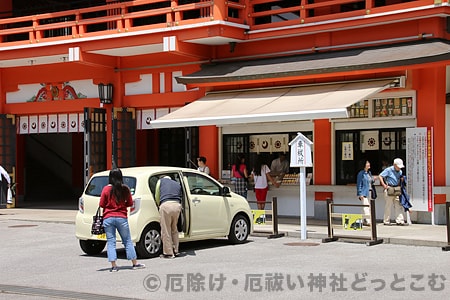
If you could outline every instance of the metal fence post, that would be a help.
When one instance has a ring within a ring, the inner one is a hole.
[[[370,211],[371,217],[370,215],[371,222],[370,227],[371,225],[371,241],[367,242],[366,245],[370,246],[383,243],[383,239],[378,239],[377,236],[376,220],[375,201],[374,199],[370,199]]]
[[[277,201],[277,197],[273,197],[272,200],[272,220],[273,230],[273,234],[269,235],[268,238],[275,238],[282,237],[286,234],[282,233],[280,234],[278,231],[278,220]]]
[[[327,205],[327,217],[328,237],[331,238],[332,238],[332,220],[331,215],[332,211],[331,209],[331,205],[333,201],[329,198],[326,199]]]
[[[327,221],[328,237],[323,239],[322,240],[323,243],[326,243],[336,241],[339,239],[333,236],[332,221],[332,208],[333,200],[329,198],[326,199],[327,207]]]
[[[447,246],[442,247],[442,250],[445,251],[450,251],[450,210],[450,202],[446,202],[446,218],[447,236]]]

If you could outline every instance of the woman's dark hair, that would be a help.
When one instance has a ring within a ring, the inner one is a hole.
[[[263,163],[262,158],[259,154],[256,158],[255,164],[254,165],[254,169],[253,171],[256,176],[261,176],[261,170]]]
[[[130,192],[129,188],[125,185],[123,183],[123,177],[122,173],[120,169],[116,168],[117,169],[112,169],[109,174],[109,182],[112,186],[111,192],[110,196],[112,197],[114,194],[116,203],[125,202]]]
[[[241,155],[237,155],[235,160],[234,164],[236,167],[236,169],[239,169],[239,167],[242,163],[242,159],[245,157]]]
[[[367,162],[370,162],[366,159],[362,159],[361,161],[360,159],[360,166],[359,164],[360,170],[361,170],[365,168]]]
[[[198,159],[198,161],[200,161],[206,164],[206,158],[204,156],[200,156]]]

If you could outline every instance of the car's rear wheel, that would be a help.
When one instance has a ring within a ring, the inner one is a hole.
[[[136,245],[136,251],[138,256],[142,258],[150,258],[159,256],[162,252],[162,241],[161,232],[159,224],[151,224],[146,227],[142,233],[141,237],[139,241]]]
[[[96,255],[101,253],[105,247],[106,243],[105,241],[91,240],[79,240],[80,246],[83,251],[84,252],[89,255]]]
[[[229,233],[228,238],[231,243],[236,244],[242,243],[246,241],[249,235],[250,227],[248,219],[243,215],[240,214],[235,216],[231,224],[230,230]]]

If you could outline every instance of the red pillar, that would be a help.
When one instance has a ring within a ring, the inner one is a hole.
[[[433,158],[434,170],[434,186],[446,186],[446,181],[445,142],[445,116],[446,94],[446,66],[438,66],[433,68],[421,69],[413,72],[412,78],[413,80],[413,87],[417,92],[416,110],[417,118],[417,127],[433,127],[433,146],[434,154]]]
[[[227,15],[228,17],[227,10],[227,6],[225,1],[214,1],[213,16],[214,20],[227,20]]]
[[[218,155],[219,151],[218,150],[218,128],[215,126],[200,126],[199,129],[199,156],[204,156],[207,160],[207,164],[210,169],[210,175],[215,178],[219,178],[218,173],[219,168]]]
[[[313,155],[313,161],[314,169],[313,180],[315,185],[331,185],[331,175],[332,171],[331,164],[331,153],[332,149],[331,140],[331,124],[328,119],[323,119],[314,121],[313,146],[314,151]]]

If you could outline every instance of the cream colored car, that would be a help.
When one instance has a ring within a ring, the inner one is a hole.
[[[158,209],[154,199],[156,183],[160,177],[167,175],[181,184],[183,192],[182,215],[183,219],[182,232],[180,232],[180,242],[214,238],[227,236],[231,243],[244,243],[252,231],[252,215],[250,207],[246,199],[230,191],[230,189],[209,176],[193,169],[170,167],[135,167],[121,169],[124,179],[124,183],[130,187],[134,204],[130,209],[128,218],[132,240],[136,245],[136,251],[139,257],[146,258],[158,256],[162,253],[162,242],[159,223],[160,217]],[[92,221],[97,209],[103,187],[108,184],[109,171],[104,171],[93,175],[79,200],[79,210],[76,217],[76,236],[79,240],[81,249],[87,254],[94,255],[102,252],[106,244],[106,235],[91,235],[91,229]],[[120,235],[116,236],[120,241]]]

